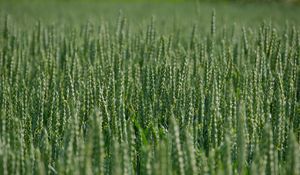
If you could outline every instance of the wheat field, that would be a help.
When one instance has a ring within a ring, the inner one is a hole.
[[[41,174],[53,175],[58,174],[74,175],[91,174],[131,175],[135,174],[156,175],[187,175],[244,174],[275,175],[279,174],[300,175],[300,35],[298,14],[300,8],[287,6],[273,5],[274,11],[263,6],[253,5],[239,5],[165,4],[161,6],[153,4],[120,5],[116,4],[103,6],[79,4],[67,7],[54,5],[5,4],[1,7],[0,66],[0,174],[6,175]],[[252,12],[257,6],[257,13]]]

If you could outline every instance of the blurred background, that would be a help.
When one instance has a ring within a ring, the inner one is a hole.
[[[61,2],[72,2],[76,1],[85,2],[197,2],[195,1],[202,2],[261,2],[276,2],[291,3],[295,3],[300,2],[299,0],[0,0],[3,1],[8,1],[13,2],[11,1],[18,2],[34,2],[32,1],[41,2],[49,1],[54,2],[54,1]]]
[[[263,23],[265,21],[271,22],[274,27],[284,29],[284,26],[292,25],[298,27],[300,23],[300,0],[108,0],[15,0],[0,0],[0,14],[2,17],[9,14],[12,24],[23,28],[23,29],[30,28],[39,20],[44,24],[66,27],[69,26],[79,26],[82,24],[90,23],[98,25],[104,22],[114,27],[121,12],[128,19],[128,23],[132,30],[142,30],[148,24],[152,17],[155,19],[157,30],[161,33],[170,32],[170,29],[177,31],[191,30],[192,24],[197,24],[197,27],[204,32],[209,32],[209,28],[211,16],[211,12],[215,9],[217,18],[217,27],[222,28],[237,26],[237,28],[245,26],[250,28],[255,25]],[[0,18],[1,23],[4,18]]]

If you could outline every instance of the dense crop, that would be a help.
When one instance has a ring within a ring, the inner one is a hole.
[[[98,25],[88,23],[78,28],[47,25],[38,20],[29,30],[14,26],[9,16],[3,18],[0,40],[0,174],[137,174],[160,174],[164,175],[181,174],[300,174],[300,65],[300,32],[298,28],[288,24],[279,29],[272,26],[271,22],[265,22],[252,28],[230,26],[220,28],[216,27],[216,16],[214,11],[211,18],[210,30],[208,34],[199,30],[196,24],[183,34],[179,30],[171,34],[160,34],[156,28],[155,18],[149,20],[148,25],[141,31],[131,30],[132,24],[121,14],[115,27],[104,22]]]

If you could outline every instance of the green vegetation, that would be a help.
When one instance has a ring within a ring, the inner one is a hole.
[[[277,174],[300,175],[300,20],[297,15],[300,8],[276,4],[268,6],[223,4],[218,5],[185,3],[179,4],[89,4],[81,3],[15,4],[5,3],[1,5],[0,66],[0,174],[6,175],[13,174],[101,174],[121,175],[140,174],[167,175],[180,174],[184,175],[197,174],[264,174],[269,175]],[[118,13],[118,9],[124,10]]]
[[[300,0],[52,0],[49,2],[65,2],[69,3],[78,2],[85,2],[89,3],[94,2],[101,3],[106,2],[125,3],[123,2],[129,3],[133,3],[131,2],[138,3],[136,2],[149,3],[154,3],[152,2],[159,3],[166,3],[164,2],[173,3],[192,2],[213,2],[215,3],[224,2],[247,3],[280,3],[295,4],[299,4],[300,2]],[[37,2],[46,3],[50,1],[48,0],[9,0],[11,2],[17,2],[17,3],[21,2],[25,2],[30,4],[33,2]],[[1,3],[1,1],[6,2],[7,0],[0,0]]]

